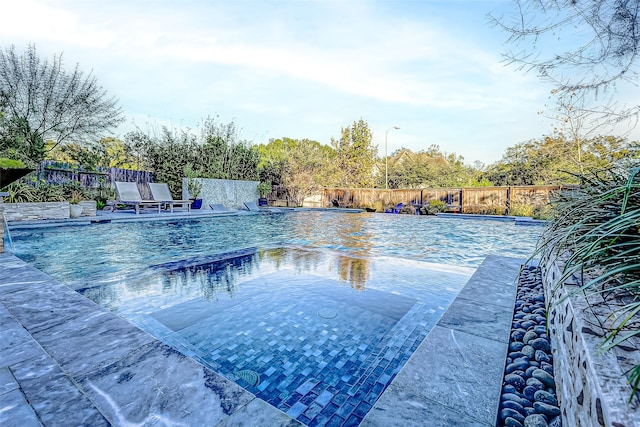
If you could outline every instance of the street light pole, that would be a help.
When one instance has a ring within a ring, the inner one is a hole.
[[[389,131],[393,129],[399,130],[400,128],[397,126],[393,126],[385,131],[385,189],[388,189],[388,166],[387,145],[387,139]]]

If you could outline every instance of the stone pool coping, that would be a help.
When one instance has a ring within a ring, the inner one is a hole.
[[[9,254],[1,254],[0,262],[0,396],[6,409],[0,413],[0,425],[68,425],[72,424],[119,425],[131,422],[151,424],[159,421],[218,426],[249,425],[293,426],[299,423],[252,394],[164,344],[110,312],[105,310],[49,276]],[[516,290],[521,259],[488,256],[437,324],[363,421],[362,426],[401,426],[427,423],[434,426],[464,425],[495,426]]]

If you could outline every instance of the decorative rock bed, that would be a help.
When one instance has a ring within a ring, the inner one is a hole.
[[[511,336],[505,370],[499,413],[498,425],[510,427],[561,427],[560,410],[556,396],[551,348],[546,326],[546,312],[543,285],[538,267],[525,267],[520,275],[512,325]]]

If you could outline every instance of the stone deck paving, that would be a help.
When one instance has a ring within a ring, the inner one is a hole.
[[[483,262],[431,332],[426,338],[365,418],[360,426],[408,426],[412,425],[445,426],[495,426],[515,300],[519,270],[525,260],[513,258],[489,256]]]
[[[300,424],[250,393],[157,340],[10,254],[1,254],[0,260],[0,425],[4,426],[139,425],[186,425],[234,426],[249,425],[292,426]]]
[[[164,344],[50,277],[10,254],[0,254],[0,426],[133,425],[294,426],[300,423],[235,384]],[[495,426],[516,288],[516,278],[523,259],[489,256],[482,264],[436,326],[424,341],[363,421],[362,426],[462,425]]]

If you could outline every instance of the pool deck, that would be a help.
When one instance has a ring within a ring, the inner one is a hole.
[[[30,266],[11,254],[0,254],[0,426],[130,425],[293,426],[301,424],[235,384],[157,340],[114,314],[102,308],[46,274]],[[495,426],[516,291],[516,278],[524,259],[488,256],[433,329],[362,422],[361,426],[402,426],[419,425],[442,426]],[[152,219],[143,214],[138,219]]]

